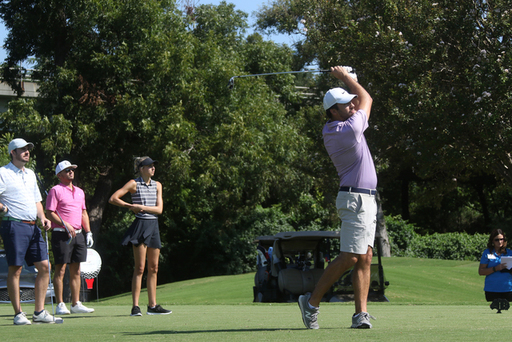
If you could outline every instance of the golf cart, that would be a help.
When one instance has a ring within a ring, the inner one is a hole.
[[[255,284],[253,288],[254,302],[295,302],[300,295],[312,291],[322,275],[326,266],[339,254],[339,245],[340,237],[338,231],[295,231],[278,233],[272,236],[258,236],[254,241],[257,245],[257,271],[255,277]],[[370,290],[368,298],[369,301],[389,301],[383,293],[389,284],[385,279],[381,261],[381,251],[377,248],[377,263],[372,263],[371,270]],[[324,296],[323,301],[346,301],[353,300],[352,269],[346,271]],[[379,246],[380,236],[376,236],[375,246]]]

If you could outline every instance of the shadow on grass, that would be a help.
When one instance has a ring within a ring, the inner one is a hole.
[[[246,332],[265,332],[288,331],[296,331],[309,330],[305,328],[264,328],[252,329],[234,329],[202,330],[185,330],[181,331],[173,330],[165,330],[145,332],[135,333],[124,333],[124,335],[129,336],[148,335],[152,334],[153,335],[178,334],[184,334],[207,333],[227,333],[231,332],[235,333]],[[327,330],[330,328],[322,329],[323,330]]]

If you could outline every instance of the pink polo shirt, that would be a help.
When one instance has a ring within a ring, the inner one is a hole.
[[[57,210],[63,220],[67,222],[77,230],[82,229],[82,212],[86,209],[85,202],[85,195],[82,189],[78,188],[77,186],[73,186],[73,190],[61,183],[51,189],[46,200],[46,210],[55,211]],[[52,228],[65,227],[62,225],[57,225],[52,222]]]

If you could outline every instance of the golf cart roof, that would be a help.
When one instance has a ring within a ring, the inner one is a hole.
[[[339,231],[289,231],[277,233],[273,236],[260,236],[255,238],[255,242],[260,244],[268,249],[269,246],[273,246],[274,241],[278,240],[281,246],[283,252],[290,251],[311,250],[315,249],[319,242],[324,239],[340,239]]]

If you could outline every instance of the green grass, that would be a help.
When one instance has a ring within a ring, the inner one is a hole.
[[[383,258],[385,275],[390,284],[386,292],[390,303],[369,303],[369,311],[376,319],[372,330],[350,330],[350,317],[353,312],[353,303],[322,303],[319,318],[321,329],[317,331],[304,330],[297,304],[252,303],[252,289],[254,274],[212,277],[161,285],[158,289],[158,302],[174,311],[169,316],[154,316],[130,317],[131,297],[129,293],[86,304],[95,308],[96,312],[90,315],[64,317],[64,325],[37,325],[21,327],[12,325],[12,306],[0,304],[0,328],[2,332],[2,340],[55,339],[76,337],[95,341],[116,340],[139,341],[145,338],[156,340],[193,341],[197,340],[216,341],[232,340],[249,341],[305,341],[313,339],[324,341],[346,340],[354,341],[484,341],[503,338],[503,329],[508,330],[511,312],[506,311],[498,315],[485,302],[483,290],[484,277],[477,276],[478,262],[415,259],[409,258]],[[144,290],[141,296],[142,313],[147,294]],[[29,313],[33,305],[24,305],[24,310]]]

